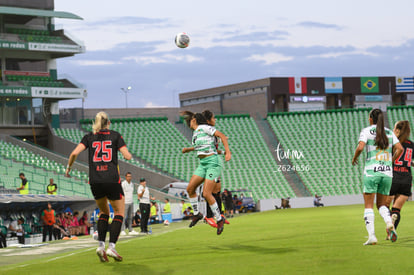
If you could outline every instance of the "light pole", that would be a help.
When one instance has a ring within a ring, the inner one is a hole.
[[[126,88],[121,88],[121,89],[125,94],[125,98],[126,96],[125,100],[126,106],[126,110],[128,107],[127,100],[127,96],[128,90],[129,92],[132,88],[133,87],[129,86],[125,89]]]

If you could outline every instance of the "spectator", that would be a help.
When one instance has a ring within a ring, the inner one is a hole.
[[[316,195],[318,194],[315,194],[314,201],[314,206],[319,207],[323,207],[324,205],[325,204],[321,203],[321,198],[323,197]]]
[[[157,210],[158,206],[157,204],[154,200],[154,202],[151,202],[150,213],[150,222],[151,224],[156,223],[158,223],[158,208]]]
[[[19,176],[22,181],[21,185],[22,186],[16,189],[19,190],[20,194],[29,194],[29,183],[25,177],[24,173],[20,173]]]
[[[8,228],[11,234],[11,237],[17,237],[20,244],[24,244],[25,242],[24,233],[24,229],[22,225],[24,223],[24,219],[22,218],[18,218],[20,219],[11,222]]]
[[[223,200],[225,205],[226,215],[228,217],[233,217],[234,213],[234,205],[232,195],[230,191],[226,189],[225,188],[222,197],[223,195]]]
[[[43,242],[47,241],[46,240],[46,236],[48,235],[49,237],[49,241],[53,240],[52,239],[53,230],[53,226],[56,222],[55,221],[55,212],[52,208],[52,206],[50,202],[48,202],[47,207],[47,209],[43,210],[42,214],[43,226]]]
[[[148,223],[150,215],[150,194],[148,188],[146,188],[146,182],[145,178],[141,178],[140,181],[140,185],[138,188],[137,192],[138,198],[140,202],[139,207],[141,214],[141,233],[146,234],[148,234]]]
[[[88,216],[87,211],[84,211],[82,216],[79,220],[79,226],[83,226],[84,227],[84,231],[85,235],[89,235],[90,227],[91,229],[92,225],[88,220]]]
[[[50,177],[50,182],[48,186],[47,187],[47,194],[52,195],[57,195],[57,184],[55,184],[53,179],[51,178]]]
[[[281,207],[282,209],[291,208],[290,203],[290,197],[286,197],[288,198],[282,198],[281,201]]]
[[[181,200],[182,210],[183,211],[181,211],[184,216],[183,220],[185,217],[185,213],[189,207],[190,210],[190,213],[194,213],[192,209],[191,205],[188,201],[186,204],[185,200]]]
[[[122,229],[120,235],[126,235],[125,229],[127,225],[128,227],[129,234],[134,235],[139,234],[133,230],[132,226],[132,222],[134,206],[133,199],[134,187],[134,183],[132,183],[132,176],[131,172],[127,172],[125,176],[125,180],[122,183],[122,187],[125,197],[125,206],[124,221],[122,225]]]
[[[74,235],[76,236],[81,235],[85,235],[85,229],[87,229],[83,226],[80,226],[78,218],[79,214],[78,210],[73,213],[73,217],[72,215],[69,215],[70,219],[70,223],[68,228],[70,233],[70,235]]]
[[[163,213],[171,213],[171,205],[168,198],[165,198],[165,204],[163,209]]]
[[[58,213],[56,216],[56,222],[53,226],[53,235],[56,241],[57,240],[64,238],[62,237],[68,235],[63,224],[64,222],[65,224],[63,213]]]
[[[135,213],[132,226],[135,227],[136,227],[140,226],[141,218],[141,214],[139,209],[137,209],[136,213]]]
[[[183,216],[184,214],[183,220],[190,219],[192,218],[194,214],[192,209],[190,206],[188,207],[183,211]]]

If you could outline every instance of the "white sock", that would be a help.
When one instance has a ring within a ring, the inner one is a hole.
[[[108,246],[108,248],[113,249],[115,249],[115,243],[110,242]]]
[[[192,206],[194,213],[194,215],[197,215],[199,213],[198,204],[198,198],[196,197],[194,198],[189,198],[190,203]]]
[[[222,219],[219,208],[217,204],[217,203],[216,201],[213,205],[209,205],[210,208],[216,219],[216,221],[218,221]]]
[[[364,218],[367,231],[369,235],[369,237],[374,236],[375,236],[374,218],[375,218],[373,209],[371,208],[366,208],[364,212]]]
[[[105,248],[105,242],[103,241],[99,241],[99,247],[104,248]]]
[[[387,225],[392,222],[390,214],[389,208],[386,207],[386,206],[382,206],[378,209],[381,216],[384,220],[384,221]]]

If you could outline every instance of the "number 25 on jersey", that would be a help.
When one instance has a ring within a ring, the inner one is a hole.
[[[92,144],[92,146],[95,150],[93,158],[93,162],[111,162],[112,160],[112,151],[111,144],[112,146],[112,141],[108,140],[104,141],[94,141]]]

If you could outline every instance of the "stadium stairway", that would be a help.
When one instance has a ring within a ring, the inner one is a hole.
[[[272,130],[267,122],[262,118],[258,117],[255,121],[261,134],[263,137],[270,151],[278,166],[286,166],[286,165],[290,166],[293,164],[287,159],[279,159],[277,155],[277,148],[283,151],[283,147],[280,143],[275,134]],[[291,187],[297,196],[300,197],[310,196],[311,195],[309,191],[300,179],[300,178],[294,170],[285,171],[282,170],[281,172],[289,183]]]

